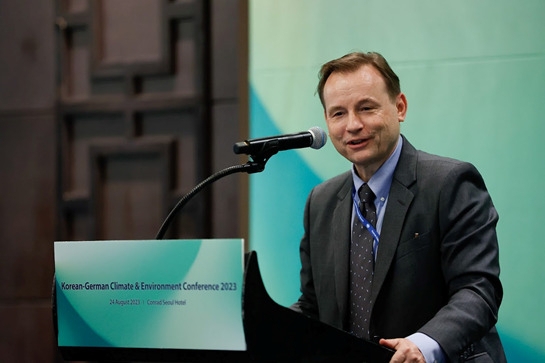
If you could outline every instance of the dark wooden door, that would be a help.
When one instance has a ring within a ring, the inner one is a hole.
[[[246,0],[0,0],[0,172],[0,323],[0,361],[47,362],[60,361],[55,348],[51,311],[51,286],[53,274],[53,240],[121,239],[153,239],[168,211],[180,197],[213,172],[242,161],[231,152],[232,144],[246,135]],[[246,235],[246,176],[240,175],[217,183],[205,190],[183,210],[168,236],[176,238],[241,237]]]
[[[164,217],[177,200],[211,172],[210,154],[211,132],[210,110],[211,98],[209,86],[210,66],[208,3],[204,1],[171,2],[162,0],[97,0],[85,3],[59,3],[57,22],[58,27],[59,75],[58,121],[59,163],[58,205],[60,220],[60,238],[70,240],[125,239],[153,239]],[[171,236],[186,238],[211,236],[205,222],[209,219],[210,194],[206,190],[181,213]]]

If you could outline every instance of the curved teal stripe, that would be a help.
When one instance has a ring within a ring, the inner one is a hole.
[[[502,331],[500,326],[499,331],[501,338],[507,358],[507,361],[511,363],[534,362],[545,362],[545,353],[537,347],[531,346],[523,342],[512,335]]]
[[[59,334],[62,333],[59,337],[58,344],[64,346],[77,346],[108,347],[112,346],[109,341],[108,341],[90,327],[84,319],[79,314],[66,297],[61,288],[57,279],[55,279],[56,305],[58,321],[58,328]],[[77,331],[73,331],[73,329],[77,329]]]
[[[299,277],[300,265],[298,248],[303,231],[302,226],[304,207],[308,194],[313,186],[322,181],[304,161],[295,149],[278,153],[269,160],[264,171],[258,174],[251,174],[250,181],[250,248],[258,252],[261,272],[267,289],[272,298],[280,304],[288,306],[293,303],[299,296]],[[250,93],[251,137],[260,137],[297,132],[302,130],[279,130],[272,119],[254,90],[250,86]]]

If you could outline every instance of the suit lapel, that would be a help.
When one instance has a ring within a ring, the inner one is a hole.
[[[348,173],[345,183],[342,185],[337,194],[338,201],[335,209],[333,213],[330,241],[335,244],[334,250],[335,282],[336,298],[340,316],[344,325],[344,318],[347,312],[348,300],[349,264],[350,238],[350,225],[352,205],[351,193],[352,179],[351,173]]]
[[[402,228],[405,220],[406,214],[414,196],[409,188],[416,180],[416,169],[417,157],[416,150],[404,137],[403,146],[400,158],[395,170],[386,208],[380,239],[375,273],[373,280],[372,301],[376,302],[378,294],[382,287],[392,263],[399,241]]]

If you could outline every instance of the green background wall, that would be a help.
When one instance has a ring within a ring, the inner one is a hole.
[[[400,77],[403,92],[408,96],[409,112],[401,130],[415,146],[426,151],[469,161],[475,164],[482,173],[500,215],[498,230],[504,294],[498,325],[510,362],[545,362],[545,308],[545,246],[541,227],[545,221],[545,193],[541,186],[544,179],[545,125],[541,112],[545,89],[545,1],[535,0],[386,1],[336,0],[250,0],[250,132],[253,137],[301,131],[316,125],[326,128],[316,91],[318,69],[322,63],[355,50],[377,51],[383,54]],[[348,169],[349,165],[329,144],[322,149],[283,152],[271,158],[264,173],[252,175],[250,183],[250,244],[258,253],[267,289],[275,300],[284,305],[290,305],[299,295],[299,271],[298,246],[302,231],[302,214],[307,193],[313,185]]]

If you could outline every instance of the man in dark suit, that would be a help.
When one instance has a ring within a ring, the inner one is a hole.
[[[481,175],[471,164],[418,151],[400,133],[400,122],[404,121],[407,109],[407,99],[400,89],[399,79],[382,56],[376,53],[352,53],[322,65],[318,89],[330,137],[337,151],[354,164],[352,170],[327,181],[314,188],[308,197],[304,219],[305,232],[301,242],[301,298],[291,307],[305,314],[366,339],[376,340],[382,345],[397,350],[391,362],[505,362],[506,358],[495,326],[503,293],[499,277],[498,243],[495,230],[498,217]],[[368,185],[371,191],[361,198],[356,192],[363,185]],[[369,194],[375,199],[363,209],[359,209]],[[368,252],[355,252],[360,244],[369,244]],[[371,263],[370,272],[362,274],[366,260]],[[365,287],[366,281],[371,281],[367,293]],[[370,312],[368,317],[359,310]]]

